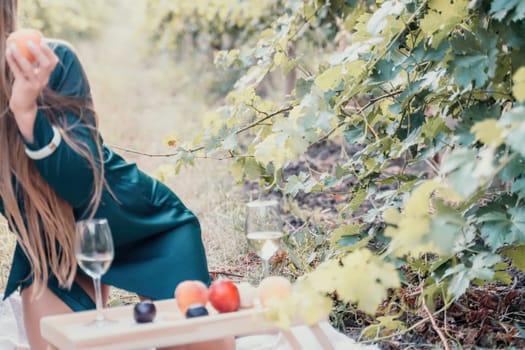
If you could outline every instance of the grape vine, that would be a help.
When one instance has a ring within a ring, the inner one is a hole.
[[[525,4],[521,1],[483,0],[392,0],[376,1],[308,0],[276,1],[248,9],[248,0],[209,0],[175,5],[161,27],[176,37],[192,22],[195,33],[220,37],[224,34],[235,38],[230,45],[215,45],[214,61],[219,69],[240,69],[242,73],[232,86],[221,106],[208,114],[203,132],[196,139],[177,143],[171,165],[164,167],[159,177],[168,176],[195,158],[216,156],[235,159],[231,172],[239,182],[255,179],[292,197],[301,192],[330,192],[338,185],[352,178],[351,201],[337,207],[339,218],[338,227],[327,234],[335,253],[297,281],[309,293],[352,303],[366,313],[375,314],[392,291],[410,282],[423,286],[419,306],[435,312],[434,298],[443,296],[446,305],[461,297],[472,283],[511,283],[508,266],[525,271],[525,76]],[[329,173],[303,172],[298,175],[285,176],[283,170],[292,161],[302,158],[311,146],[326,141],[357,146],[359,150],[344,157]],[[258,90],[272,74],[286,75],[297,71],[294,87],[288,95],[261,95]],[[386,241],[386,247],[378,251],[369,249],[366,243],[373,240]],[[400,328],[399,321],[383,316],[382,324]],[[319,315],[326,313],[327,302],[318,302]],[[282,311],[276,317],[285,324]]]

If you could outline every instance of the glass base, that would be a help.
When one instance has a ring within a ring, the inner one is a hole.
[[[104,327],[116,324],[118,322],[115,320],[113,320],[105,318],[100,318],[102,319],[97,318],[85,324],[85,326],[92,327],[96,327],[101,328],[99,327]]]

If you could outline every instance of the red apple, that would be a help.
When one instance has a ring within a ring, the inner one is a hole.
[[[240,306],[240,297],[239,292],[235,284],[230,280],[222,279],[224,280],[219,280],[213,281],[209,288],[209,300],[213,307],[220,313],[233,312],[238,310]]]

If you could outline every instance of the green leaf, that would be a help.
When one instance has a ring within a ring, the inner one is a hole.
[[[308,173],[302,172],[298,176],[294,175],[288,177],[284,190],[284,192],[293,196],[294,197],[301,191],[305,193],[309,193],[312,189],[318,182],[312,177]]]
[[[506,141],[514,150],[518,152],[525,158],[525,120],[515,128],[508,132],[506,137]]]
[[[456,210],[441,200],[435,200],[433,204],[435,211],[431,218],[431,221],[429,227],[429,238],[438,248],[442,255],[452,255],[454,246],[457,239],[462,236],[462,229],[464,222],[462,215]]]
[[[514,182],[513,186],[520,180],[515,180],[522,175],[525,168],[525,159],[520,157],[515,157],[505,166],[499,175],[500,179],[505,182],[510,181]],[[519,184],[518,186],[517,188],[519,188]]]
[[[513,15],[509,17],[513,21],[517,21],[525,18],[525,2],[522,0],[493,0],[491,5],[490,14],[496,19],[501,21],[509,14],[513,13]]]
[[[468,258],[471,266],[467,266],[462,263],[448,269],[444,274],[443,278],[450,276],[453,276],[449,284],[448,292],[453,295],[455,299],[457,299],[464,294],[470,284],[471,281],[475,279],[479,279],[487,281],[491,281],[494,277],[495,272],[492,266],[502,259],[499,255],[482,252]]]
[[[451,45],[456,55],[455,59],[449,62],[449,71],[458,85],[464,88],[469,88],[474,81],[476,87],[482,87],[490,78],[494,77],[498,62],[497,57],[498,53],[497,44],[498,36],[483,29],[480,29],[475,33],[466,30],[463,34],[455,34],[451,41]]]
[[[226,150],[231,150],[229,151],[236,149],[238,146],[237,133],[235,132],[233,132],[224,139],[222,143],[222,148]]]
[[[312,85],[313,85],[314,81],[313,79],[309,79],[307,80],[302,78],[298,78],[296,82],[295,90],[295,94],[297,98],[301,98],[310,93]]]
[[[512,224],[509,217],[505,212],[493,210],[490,207],[483,210],[481,210],[477,220],[481,224],[480,231],[481,235],[492,251],[495,251],[503,246],[504,244],[512,242],[511,229]],[[487,212],[484,215],[483,212]]]
[[[474,177],[474,172],[477,162],[476,154],[472,149],[461,148],[456,151],[452,152],[444,159],[441,167],[441,171],[448,175],[447,183],[459,194],[464,197],[467,197],[477,189],[479,185],[479,180]]]
[[[518,194],[518,198],[523,199],[525,198],[525,179],[521,178],[523,179],[519,179],[514,182],[511,187],[511,191],[517,194]]]
[[[445,123],[443,119],[438,117],[428,117],[422,127],[422,134],[427,138],[433,139],[434,138],[440,133],[449,131],[449,130]]]
[[[512,89],[514,97],[520,102],[521,102],[525,101],[525,66],[519,68],[516,72],[513,77],[513,87]]]
[[[507,210],[512,215],[510,220],[512,224],[511,229],[513,241],[518,239],[522,242],[525,242],[525,207],[515,207]]]

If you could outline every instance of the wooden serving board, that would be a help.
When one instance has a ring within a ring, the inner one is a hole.
[[[207,307],[210,312],[209,316],[186,319],[179,310],[174,299],[155,302],[157,313],[154,322],[138,324],[134,321],[133,314],[134,305],[109,308],[104,310],[105,317],[115,322],[102,327],[87,325],[95,319],[96,311],[86,311],[60,315],[55,315],[42,318],[40,326],[42,335],[46,340],[57,348],[63,350],[75,349],[96,350],[128,350],[187,344],[230,336],[277,332],[279,328],[264,317],[265,310],[261,308],[245,309],[230,313],[218,314],[211,306]]]

